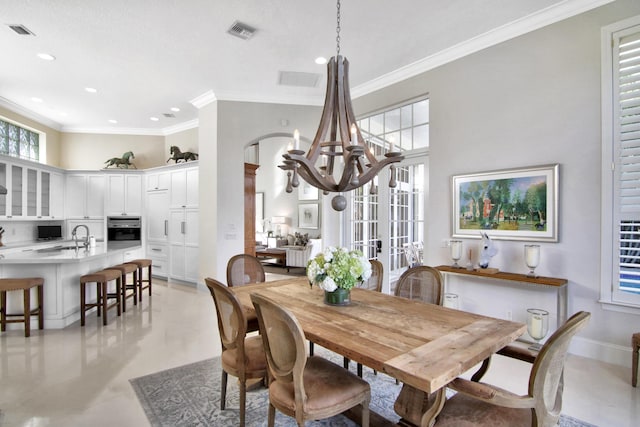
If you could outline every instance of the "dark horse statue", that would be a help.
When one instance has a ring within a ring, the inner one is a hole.
[[[106,166],[104,167],[107,168],[110,166],[115,166],[119,168],[127,168],[131,167],[136,168],[136,166],[129,161],[135,158],[133,152],[129,151],[124,153],[121,158],[114,157],[110,159],[105,162]]]
[[[172,156],[166,161],[174,160],[176,164],[181,160],[185,162],[191,160],[198,160],[198,154],[191,152],[181,152],[177,146],[170,146],[170,152]]]

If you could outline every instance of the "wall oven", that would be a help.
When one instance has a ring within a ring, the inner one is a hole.
[[[141,244],[141,217],[123,216],[116,217],[107,217],[107,237],[108,243],[120,242]]]

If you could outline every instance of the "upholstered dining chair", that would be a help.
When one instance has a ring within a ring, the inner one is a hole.
[[[240,286],[253,283],[265,282],[265,272],[263,266],[257,258],[248,254],[240,254],[234,256],[228,261],[226,273],[228,286]]]
[[[253,293],[251,297],[258,318],[269,371],[269,398],[268,427],[274,427],[276,409],[288,416],[295,418],[298,426],[305,426],[305,420],[319,420],[339,414],[357,405],[362,404],[362,426],[367,427],[369,423],[370,386],[367,382],[332,362],[317,356],[307,357],[304,332],[294,315],[287,309],[260,295]]]
[[[442,411],[436,419],[435,427],[451,427],[480,426],[503,427],[530,426],[537,427],[555,426],[559,420],[562,404],[563,380],[563,369],[569,345],[573,336],[586,325],[591,315],[587,312],[581,311],[574,315],[552,335],[544,345],[533,362],[529,381],[528,394],[518,395],[486,383],[480,383],[460,378],[455,379],[447,386],[458,393],[447,400]]]
[[[205,278],[205,282],[213,298],[217,314],[219,334],[222,346],[221,363],[222,367],[220,407],[223,411],[226,406],[226,390],[228,373],[238,378],[240,391],[240,426],[245,426],[246,384],[248,379],[259,379],[266,378],[267,372],[266,359],[262,339],[259,335],[246,337],[247,321],[241,306],[235,295],[223,284],[212,278]]]
[[[402,274],[397,283],[395,294],[397,296],[433,304],[443,305],[443,279],[441,274],[437,269],[427,266],[417,266],[408,269]]]

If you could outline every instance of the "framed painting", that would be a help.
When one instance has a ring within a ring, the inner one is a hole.
[[[315,204],[300,204],[298,207],[298,216],[299,228],[310,229],[318,229],[319,225],[319,206],[316,202]]]
[[[558,184],[559,164],[452,176],[452,211],[453,237],[481,238],[481,232],[485,232],[493,239],[541,241],[558,242]]]
[[[311,185],[302,179],[300,179],[300,184],[298,187],[298,200],[302,201],[305,200],[318,200],[318,188]]]

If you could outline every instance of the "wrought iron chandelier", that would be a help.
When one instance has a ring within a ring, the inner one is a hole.
[[[369,150],[357,126],[351,100],[348,74],[349,64],[348,60],[340,54],[340,0],[337,0],[337,22],[336,35],[337,54],[329,60],[327,67],[328,73],[325,101],[320,124],[308,153],[299,149],[299,134],[297,129],[294,133],[294,148],[283,155],[284,161],[280,168],[287,171],[288,179],[286,191],[291,193],[294,187],[299,187],[299,176],[311,185],[322,190],[325,195],[331,192],[340,193],[352,190],[371,182],[370,193],[374,195],[377,191],[374,179],[385,166],[390,165],[390,175],[389,186],[393,188],[396,184],[394,163],[402,161],[403,157],[399,152],[394,151],[394,145],[390,143],[390,150],[384,154],[384,158],[379,160]],[[342,194],[333,197],[332,206],[337,211],[345,210],[346,200]]]

